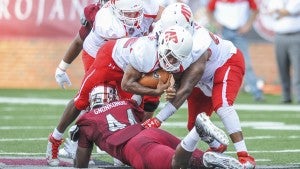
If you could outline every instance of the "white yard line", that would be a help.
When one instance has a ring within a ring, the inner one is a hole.
[[[39,98],[31,98],[11,97],[0,97],[0,103],[8,103],[27,104],[37,104],[56,105],[68,105],[66,104],[70,101],[67,99],[59,99]],[[300,105],[279,105],[271,104],[273,105],[254,104],[235,104],[234,107],[238,110],[253,110],[272,111],[292,111],[299,112],[300,114]],[[185,103],[180,107],[183,108],[187,108],[187,104]],[[158,106],[161,108],[166,104],[164,103],[163,103]]]
[[[300,151],[300,149],[286,149],[284,150],[272,150],[268,151],[264,150],[258,151],[249,151],[249,153],[277,153],[299,153]],[[22,156],[22,155],[26,156],[31,155],[44,155],[44,153],[33,153],[17,152],[2,152],[4,151],[0,152],[0,155],[18,155]],[[226,151],[226,154],[236,154],[236,152],[234,151]]]

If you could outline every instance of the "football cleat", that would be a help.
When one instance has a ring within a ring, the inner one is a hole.
[[[52,133],[51,133],[48,138],[48,141],[46,153],[46,158],[48,165],[53,166],[58,166],[59,164],[58,153],[58,149],[61,144],[62,144],[63,140],[64,139],[58,140],[57,141],[54,137],[53,139]]]
[[[113,158],[113,163],[115,167],[118,167],[125,166],[125,164],[116,158]]]
[[[255,159],[246,152],[244,151],[240,152],[237,153],[238,159],[240,162],[244,167],[244,169],[254,169],[256,165]]]
[[[68,158],[75,159],[77,149],[78,145],[78,142],[77,141],[73,141],[68,138],[67,138],[65,142],[64,143],[65,147],[59,150],[59,156],[62,157]]]
[[[96,147],[96,152],[99,154],[106,154],[108,153],[102,150],[97,146]]]
[[[212,152],[205,152],[203,156],[203,163],[205,167],[211,168],[215,168],[232,169],[244,169],[242,164],[236,159],[232,157],[220,153]]]
[[[91,158],[90,157],[89,164],[90,165],[95,165],[96,164],[95,161]]]
[[[219,147],[209,147],[207,151],[208,152],[213,152],[222,153],[226,151],[227,150],[227,146],[222,144],[221,143]]]
[[[196,130],[202,140],[206,142],[206,143],[210,143],[215,139],[222,144],[227,146],[229,144],[229,140],[225,132],[217,127],[212,123],[207,115],[204,112],[197,115],[195,124]]]

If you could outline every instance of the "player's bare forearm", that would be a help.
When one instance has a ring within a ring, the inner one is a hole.
[[[203,55],[187,69],[184,71],[181,77],[180,81],[180,85],[178,89],[175,97],[171,102],[171,103],[174,107],[178,109],[185,101],[188,97],[192,91],[193,89],[200,80],[201,79],[204,72],[206,62],[210,56],[212,54],[207,51]]]
[[[76,158],[74,160],[74,167],[77,168],[88,168],[88,166],[91,154],[93,147],[89,148],[85,148],[78,146],[76,154]]]
[[[70,64],[71,63],[75,60],[83,48],[83,40],[80,38],[79,33],[73,40],[63,59],[65,62]]]
[[[189,152],[184,149],[184,147],[183,149],[179,143],[178,146],[176,148],[175,153],[172,159],[172,169],[179,169],[188,168],[189,166],[189,162],[192,155],[192,152]]]
[[[121,84],[122,90],[135,94],[142,95],[160,96],[164,91],[164,87],[163,85],[159,88],[153,89],[148,87],[142,86],[139,82],[138,84],[138,80],[142,77],[143,73],[140,72],[135,69],[130,65],[128,65],[124,73]],[[167,88],[166,86],[165,88]]]

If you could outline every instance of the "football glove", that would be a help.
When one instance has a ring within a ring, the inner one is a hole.
[[[155,117],[153,118],[147,119],[143,124],[142,122],[142,126],[145,128],[159,128],[161,126],[161,122],[156,118]]]
[[[57,68],[55,74],[55,78],[57,83],[64,89],[65,89],[64,83],[65,83],[69,86],[71,86],[71,82],[66,72],[62,70],[59,68]]]

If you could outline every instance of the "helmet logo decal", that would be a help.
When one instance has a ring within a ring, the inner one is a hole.
[[[185,7],[187,6],[183,5],[181,7],[181,12],[187,21],[188,22],[190,22],[191,15],[192,15],[190,10]]]
[[[166,43],[170,41],[173,41],[174,43],[178,43],[178,39],[177,35],[175,31],[166,31],[165,33],[165,37]]]

